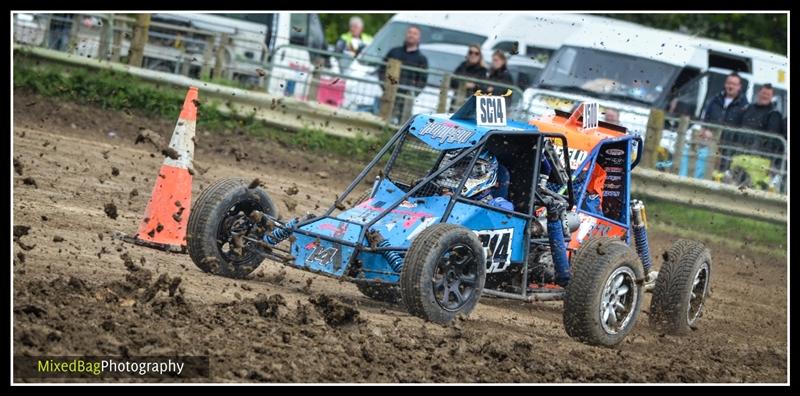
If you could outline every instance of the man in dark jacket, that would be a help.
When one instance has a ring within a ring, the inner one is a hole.
[[[741,125],[743,114],[748,102],[742,91],[742,78],[735,72],[728,75],[725,81],[724,88],[719,94],[710,99],[703,112],[702,119],[707,122],[718,124],[722,124],[737,127]],[[741,134],[731,131],[723,130],[720,137],[720,145],[725,146],[738,146],[742,138]],[[720,170],[725,171],[729,166],[730,156],[734,154],[733,150],[723,147],[720,151],[721,155],[720,162]],[[706,133],[703,135],[710,135]]]
[[[391,49],[384,58],[384,63],[391,59],[397,59],[405,66],[423,69],[428,69],[428,59],[419,51],[419,46],[421,39],[421,30],[416,26],[409,26],[406,31],[405,40],[403,45]],[[392,84],[399,84],[403,87],[398,88],[398,94],[416,97],[421,90],[425,87],[427,80],[427,73],[418,71],[409,70],[405,68],[401,70],[399,81],[388,81]],[[381,81],[386,80],[386,65],[382,64],[379,68],[378,75]],[[399,99],[395,102],[400,108],[400,115],[404,113],[405,101]],[[411,102],[406,105],[411,106]]]
[[[737,126],[741,125],[742,115],[748,102],[742,91],[742,81],[740,76],[736,73],[731,73],[726,79],[723,90],[717,95],[711,98],[704,110],[702,118],[707,122]]]
[[[769,84],[765,84],[759,90],[757,94],[756,102],[747,106],[743,112],[741,125],[743,128],[754,129],[778,134],[782,134],[782,116],[780,112],[776,110],[772,101],[774,96],[774,88]]]
[[[774,88],[769,84],[765,84],[758,91],[755,103],[748,105],[745,110],[742,117],[742,127],[745,128],[768,132],[786,138],[783,126],[783,121],[781,113],[776,109],[772,101],[774,96]],[[751,135],[750,143],[749,147],[760,152],[781,155],[785,154],[786,149],[780,140],[763,136],[759,136]],[[773,167],[779,167],[780,159],[772,158]]]

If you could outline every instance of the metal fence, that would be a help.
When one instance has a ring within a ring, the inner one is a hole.
[[[781,193],[786,193],[787,169],[787,141],[783,136],[763,131],[725,126],[690,119],[686,117],[681,118],[666,116],[661,133],[648,136],[659,140],[659,144],[653,156],[655,161],[647,161],[655,169],[686,177],[716,181],[737,186]]]
[[[524,93],[521,87],[456,75],[449,70],[438,70],[435,64],[424,70],[381,59],[354,59],[345,54],[293,45],[285,45],[271,50],[262,42],[210,31],[146,20],[122,14],[14,14],[14,39],[16,43],[67,52],[78,56],[131,64],[154,70],[197,78],[344,109],[377,115],[393,126],[400,125],[414,113],[453,112],[477,89],[485,91],[492,86],[494,95],[512,91],[507,107],[512,118],[524,121],[551,110],[524,105]],[[641,166],[686,177],[706,180],[763,190],[785,193],[787,177],[787,141],[781,136],[760,131],[728,127],[664,115],[660,110],[652,110],[648,125],[624,125],[631,130],[644,132],[647,153]],[[424,84],[408,85],[405,74],[424,74]]]

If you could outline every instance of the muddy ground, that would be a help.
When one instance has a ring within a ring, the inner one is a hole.
[[[136,232],[163,156],[150,144],[133,144],[141,126],[151,129],[168,141],[175,122],[153,120],[135,112],[107,111],[15,92],[13,144],[15,170],[13,195],[14,223],[19,241],[14,244],[14,353],[24,355],[209,355],[212,381],[336,382],[785,382],[787,378],[787,347],[786,260],[710,244],[715,264],[712,291],[700,328],[685,338],[658,334],[647,325],[648,295],[636,329],[618,349],[595,348],[572,341],[562,329],[561,303],[530,304],[484,297],[472,315],[449,326],[432,325],[408,314],[400,307],[373,301],[361,295],[353,285],[265,262],[248,280],[232,280],[205,274],[195,267],[187,255],[170,254],[125,244],[111,238],[114,231]],[[287,149],[271,142],[259,142],[231,131],[228,135],[198,130],[194,196],[212,181],[222,177],[260,178],[286,214],[288,205],[298,214],[326,206],[363,165]],[[651,234],[654,255],[659,256],[677,235]],[[300,193],[290,196],[285,192],[295,183]]]

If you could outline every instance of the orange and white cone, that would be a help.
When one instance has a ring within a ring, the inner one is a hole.
[[[151,198],[146,208],[143,220],[140,225],[136,236],[122,239],[140,245],[175,252],[186,252],[186,232],[191,202],[192,176],[189,170],[192,164],[197,113],[198,88],[190,87],[184,101],[183,107],[168,147],[173,150],[172,157],[168,156],[165,158],[155,182]]]

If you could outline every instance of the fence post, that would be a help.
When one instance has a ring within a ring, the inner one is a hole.
[[[324,60],[322,57],[318,57],[314,60],[313,65],[314,69],[310,75],[309,89],[307,97],[307,101],[317,101],[319,87],[321,84],[321,71],[324,66]]]
[[[142,67],[144,55],[144,48],[148,40],[148,33],[151,15],[147,13],[137,14],[137,20],[134,26],[132,40],[129,55],[128,64],[132,66]]]
[[[677,133],[673,155],[672,167],[671,170],[673,174],[680,174],[680,167],[682,163],[684,150],[684,146],[686,142],[686,135],[689,125],[689,117],[685,115],[679,118],[679,120],[676,133]]]
[[[187,49],[185,45],[184,45],[182,49],[181,64],[181,74],[185,76],[189,76],[189,74],[191,67],[192,57],[188,52],[187,54]]]
[[[69,40],[67,48],[67,52],[71,52],[77,49],[78,41],[78,35],[82,20],[81,14],[75,14],[70,28]]]
[[[98,58],[102,60],[109,60],[109,48],[113,40],[113,14],[105,14],[103,18],[103,24],[101,28],[99,45],[98,46]]]
[[[647,125],[642,163],[643,167],[650,168],[654,168],[657,161],[656,155],[657,149],[660,145],[660,141],[662,136],[664,125],[665,114],[663,110],[653,108],[651,110]]]
[[[450,73],[445,73],[442,79],[439,95],[439,99],[437,109],[437,113],[444,113],[448,112],[448,92],[450,87],[452,76]]]
[[[113,31],[113,44],[111,50],[111,62],[119,62],[121,54],[122,42],[123,32],[121,28],[119,29],[115,28]]]
[[[215,44],[216,35],[211,35],[207,37],[203,55],[203,63],[201,69],[201,78],[206,79],[210,77],[211,61],[213,54],[213,48]]]
[[[463,104],[465,102],[467,89],[466,84],[462,81],[459,85],[458,83],[458,88],[456,91],[454,101],[454,108],[460,108]]]
[[[228,43],[229,35],[226,33],[222,33],[219,45],[216,50],[215,62],[213,71],[212,75],[212,79],[221,78],[223,77],[224,61],[225,53],[225,49]]]
[[[713,171],[717,168],[720,163],[722,154],[718,147],[722,131],[718,128],[711,128],[710,130],[712,134],[708,144],[708,154],[705,163],[705,170],[704,179],[713,179]]]
[[[52,14],[43,14],[42,19],[44,27],[43,30],[43,36],[44,38],[43,43],[45,48],[51,48],[52,44],[50,38],[50,29],[52,22]]]
[[[380,114],[381,118],[388,122],[391,120],[391,116],[394,108],[397,92],[397,87],[400,78],[401,62],[396,59],[389,59],[387,64],[386,73],[384,77],[384,91],[381,99]]]

